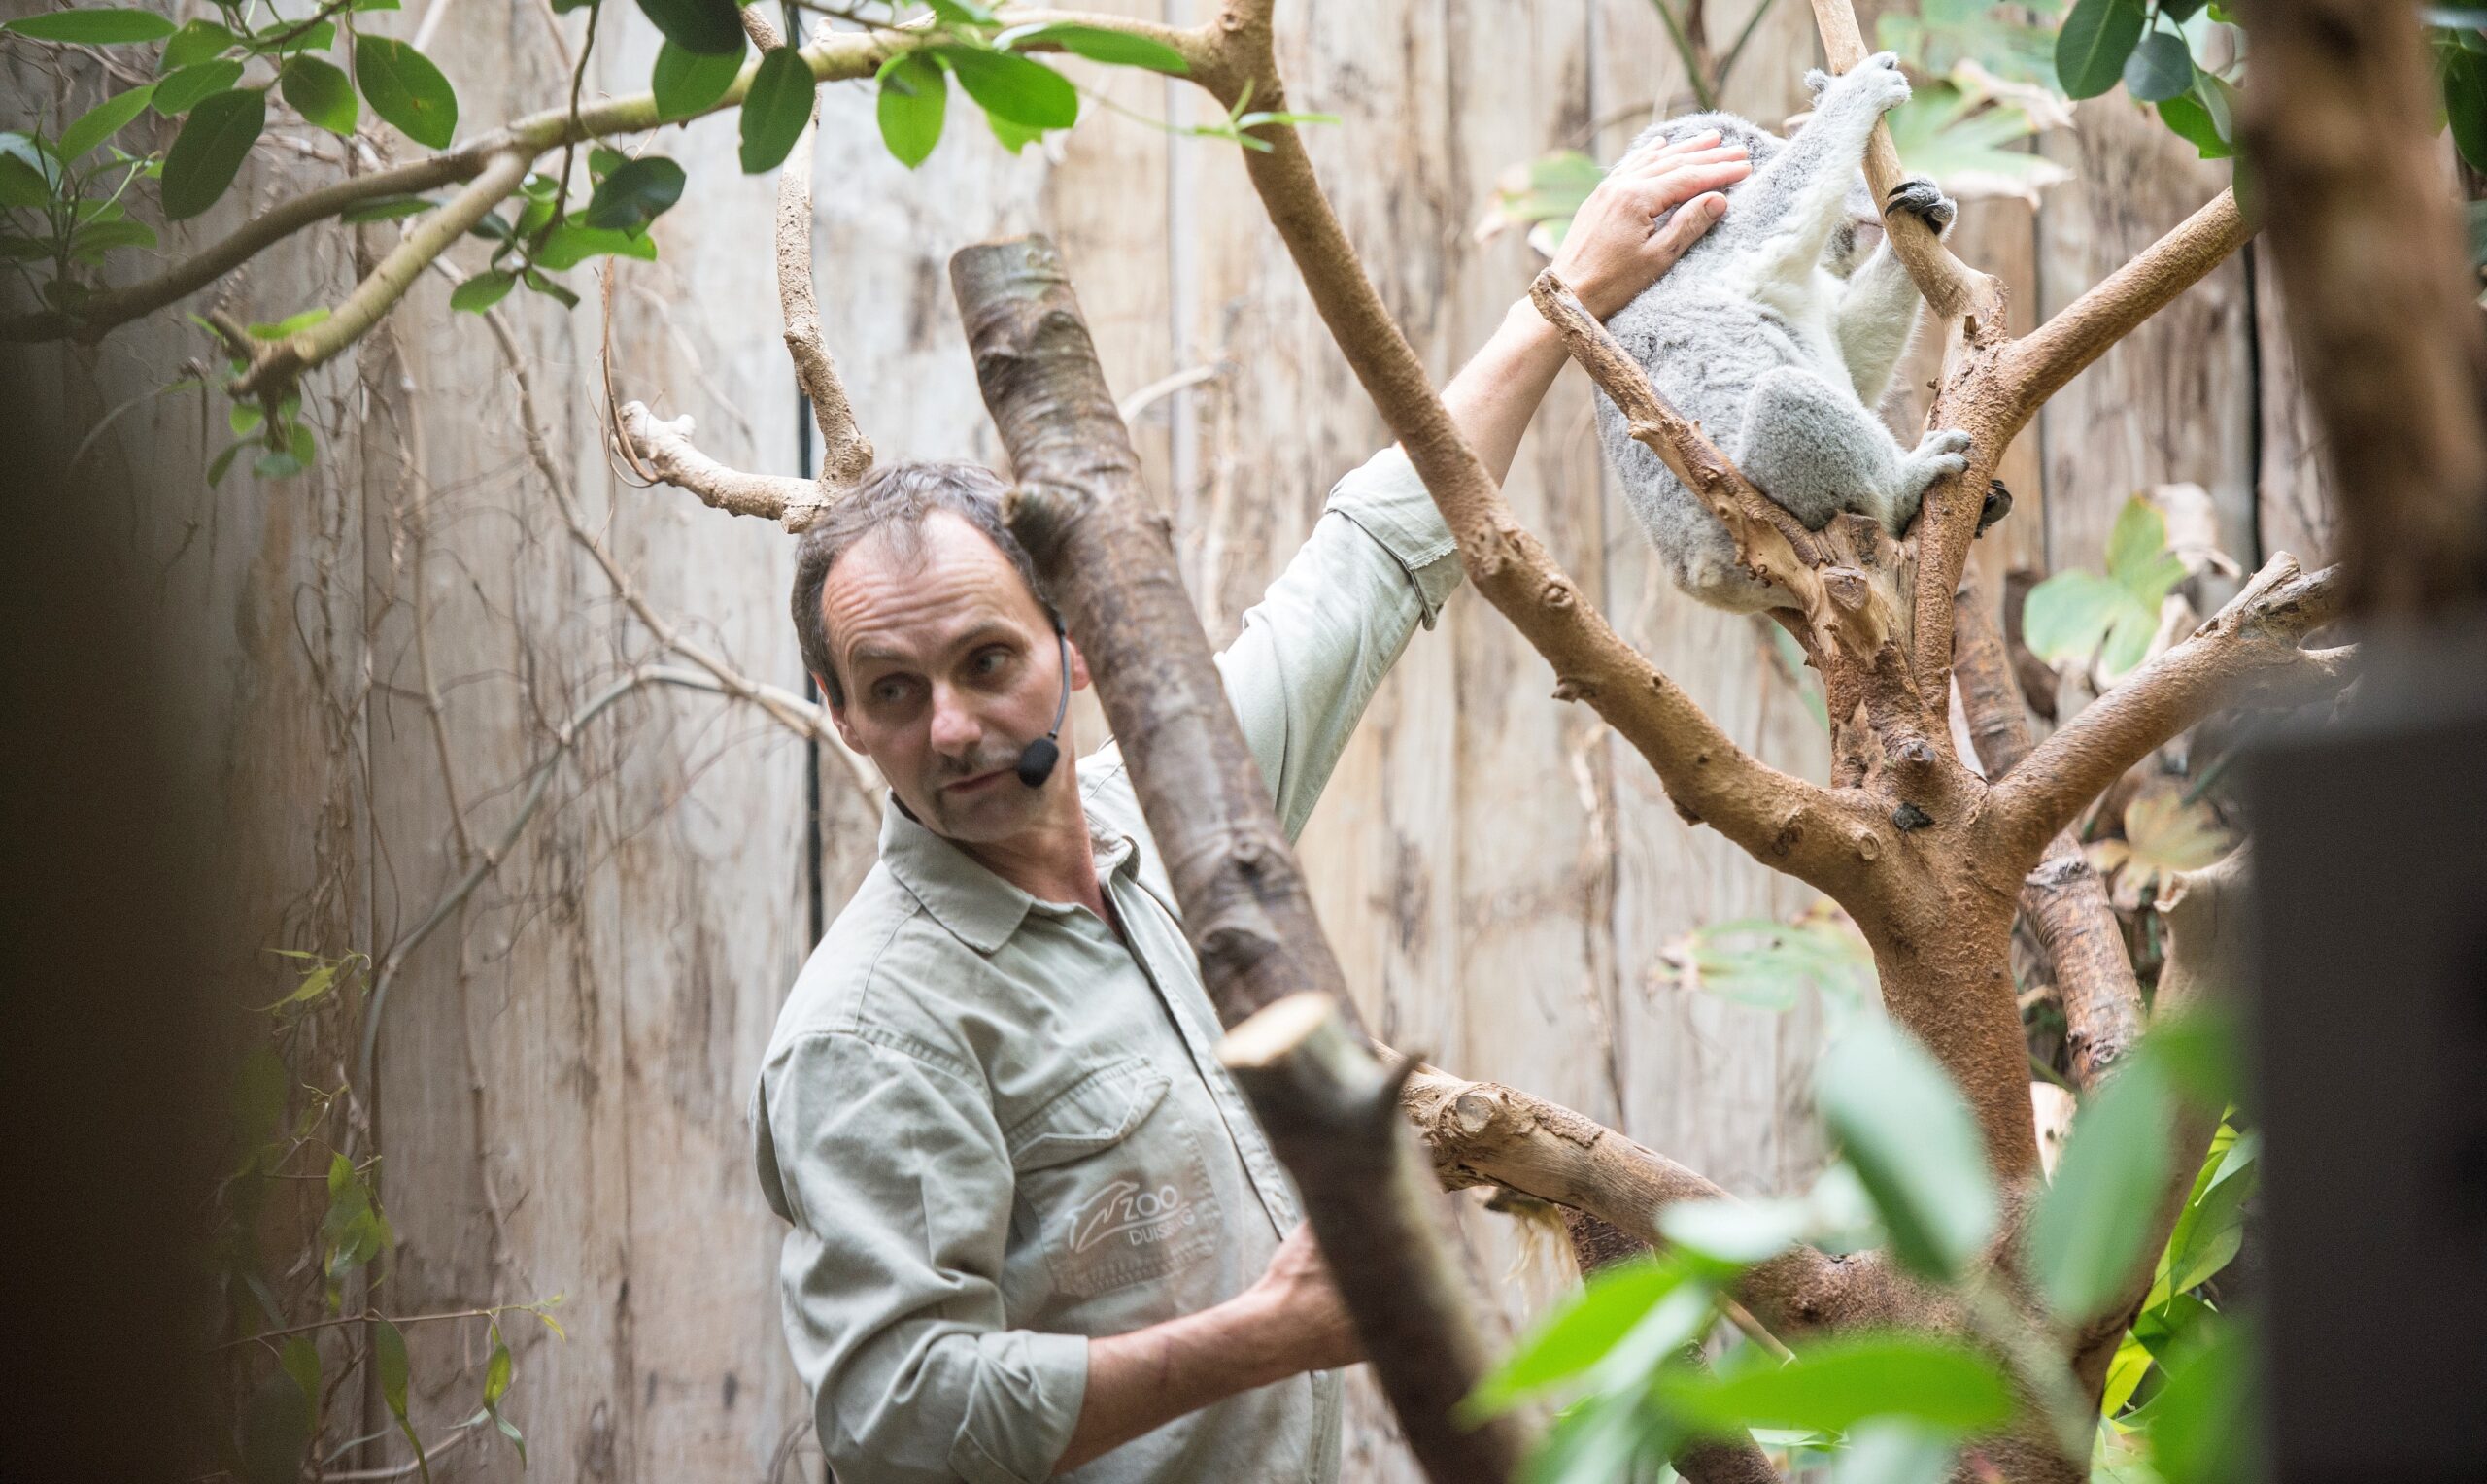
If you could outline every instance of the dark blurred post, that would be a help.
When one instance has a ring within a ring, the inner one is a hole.
[[[5,1264],[8,1440],[0,1445],[0,1479],[137,1484],[195,1473],[207,1375],[200,1319],[204,1266],[196,1250],[228,1078],[220,1074],[195,913],[204,869],[201,801],[179,793],[175,734],[142,622],[146,575],[128,567],[127,512],[158,491],[90,489],[69,465],[80,431],[27,412],[59,399],[29,395],[26,360],[0,358],[0,406],[17,410],[0,471],[0,631],[8,649],[0,667],[0,1073],[11,1250]]]
[[[2311,397],[2323,425],[2364,640],[2366,673],[2341,722],[2265,746],[2243,768],[2257,853],[2256,981],[2246,997],[2259,1026],[2272,1460],[2281,1481],[2476,1479],[2487,1469],[2487,342],[2439,146],[2439,90],[2411,0],[2243,0],[2253,57],[2243,120],[2245,156]]]

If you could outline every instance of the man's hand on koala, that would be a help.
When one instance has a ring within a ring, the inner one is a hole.
[[[1727,209],[1723,189],[1750,175],[1752,167],[1743,146],[1722,144],[1720,134],[1712,132],[1675,143],[1656,140],[1621,158],[1579,209],[1551,266],[1591,314],[1603,320],[1631,302],[1690,248]]]

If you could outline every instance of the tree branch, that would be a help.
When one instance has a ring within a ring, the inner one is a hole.
[[[1437,1202],[1406,1132],[1390,1115],[1402,1071],[1378,1064],[1346,1023],[1345,986],[1180,580],[1166,521],[1152,512],[1140,484],[1139,461],[1110,395],[1057,253],[1040,237],[969,248],[952,257],[951,276],[986,402],[1019,479],[1006,512],[1090,667],[1153,836],[1159,843],[1209,995],[1231,1033],[1223,1053],[1296,1182],[1365,1348],[1420,1463],[1436,1481],[1503,1481],[1515,1475],[1528,1436],[1515,1416],[1466,1429],[1451,1410],[1485,1372],[1485,1352],[1429,1202]]]
[[[835,489],[850,488],[872,466],[873,446],[858,426],[850,402],[820,333],[812,273],[813,221],[811,178],[820,109],[815,96],[811,114],[779,171],[775,241],[776,270],[785,342],[822,440],[817,475],[824,499]],[[784,43],[760,8],[745,6],[739,13],[744,29],[764,54]]]
[[[621,407],[617,430],[633,455],[664,482],[694,493],[705,504],[734,515],[754,516],[776,522],[793,534],[806,530],[828,507],[816,483],[785,476],[746,473],[728,468],[699,452],[689,440],[695,422],[687,416],[668,421],[657,419],[645,405],[634,400]]]
[[[1903,180],[1900,163],[1887,124],[1878,121],[1869,140],[1864,163],[1867,180],[1892,248],[1937,320],[1945,321],[1972,314],[2000,324],[2003,311],[2002,287],[1993,277],[1971,269],[1953,254],[1926,223],[1912,213],[1889,210],[1890,193]],[[1829,71],[1845,74],[1868,56],[1852,0],[1811,0]]]
[[[1520,525],[1437,397],[1420,363],[1372,286],[1323,193],[1295,128],[1266,123],[1252,132],[1269,150],[1244,152],[1245,168],[1331,335],[1414,465],[1457,539],[1469,579],[1555,668],[1558,698],[1585,700],[1649,760],[1680,809],[1715,827],[1766,863],[1834,894],[1865,879],[1883,849],[1879,821],[1847,808],[1828,792],[1754,760],[1678,688],[1616,634],[1536,538]],[[1256,108],[1283,114],[1287,106],[1272,53],[1267,0],[1232,0],[1194,64],[1195,79],[1232,108],[1248,91]]]
[[[2215,709],[2255,698],[2287,705],[2325,694],[2344,678],[2349,651],[2302,651],[2300,641],[2339,615],[2346,587],[2338,567],[2303,574],[2293,557],[2282,554],[2266,565],[2231,603],[2191,636],[2123,682],[2034,749],[2024,762],[1993,786],[1994,817],[2005,840],[2030,857],[2130,766]]]
[[[2409,619],[2477,604],[2487,592],[2487,353],[2454,195],[2446,189],[2436,142],[2442,126],[2441,95],[2411,0],[2260,0],[2237,7],[2251,42],[2255,82],[2238,112],[2247,154],[2260,172],[2283,300],[2308,395],[2321,420],[2340,507],[2342,551],[2357,609]]]
[[[1403,1109],[1422,1134],[1441,1183],[1451,1189],[1483,1184],[1502,1185],[1593,1217],[1631,1239],[1650,1246],[1663,1241],[1657,1223],[1665,1208],[1681,1202],[1725,1198],[1726,1193],[1691,1170],[1569,1109],[1501,1084],[1471,1081],[1424,1066],[1409,1076],[1402,1096]],[[1920,1295],[1874,1254],[1834,1260],[1811,1248],[1799,1248],[1754,1267],[1739,1281],[1735,1295],[1770,1332],[1786,1335],[1922,1319],[1926,1308]]]
[[[2039,327],[2013,343],[1993,373],[2014,399],[2014,432],[2073,377],[2240,249],[2253,233],[2231,190],[2224,190],[2138,255],[2106,277]]]
[[[2092,1091],[2140,1035],[2142,1004],[2137,977],[2105,888],[2068,830],[2051,840],[2044,857],[2023,883],[2019,902],[2047,959],[2065,1015],[2073,1079],[2082,1091]],[[2034,745],[2027,712],[1994,619],[1974,583],[1964,582],[1956,593],[1956,677],[1974,746],[1989,779],[2002,778],[2025,759]]]

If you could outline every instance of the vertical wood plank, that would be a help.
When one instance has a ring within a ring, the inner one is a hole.
[[[2258,550],[2250,555],[2265,560],[2284,551],[2311,569],[2333,559],[2336,518],[2325,467],[2325,440],[2308,404],[2289,330],[2277,274],[2260,241],[2248,245],[2253,280],[2258,380],[2256,405],[2260,420],[2258,485]]]

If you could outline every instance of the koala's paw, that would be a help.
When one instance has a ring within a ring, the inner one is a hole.
[[[1965,470],[1971,440],[1965,432],[1937,429],[1927,433],[1905,460],[1902,483],[1904,491],[1912,495],[1920,494],[1936,479],[1958,474]]]
[[[1854,97],[1878,113],[1890,110],[1910,97],[1911,90],[1895,52],[1876,52],[1836,80],[1837,86],[1826,89],[1817,106],[1829,104],[1842,94]]]
[[[1957,203],[1943,194],[1932,181],[1923,178],[1912,178],[1897,185],[1890,194],[1888,203],[1890,210],[1904,211],[1916,216],[1939,236],[1946,232],[1958,216]]]

